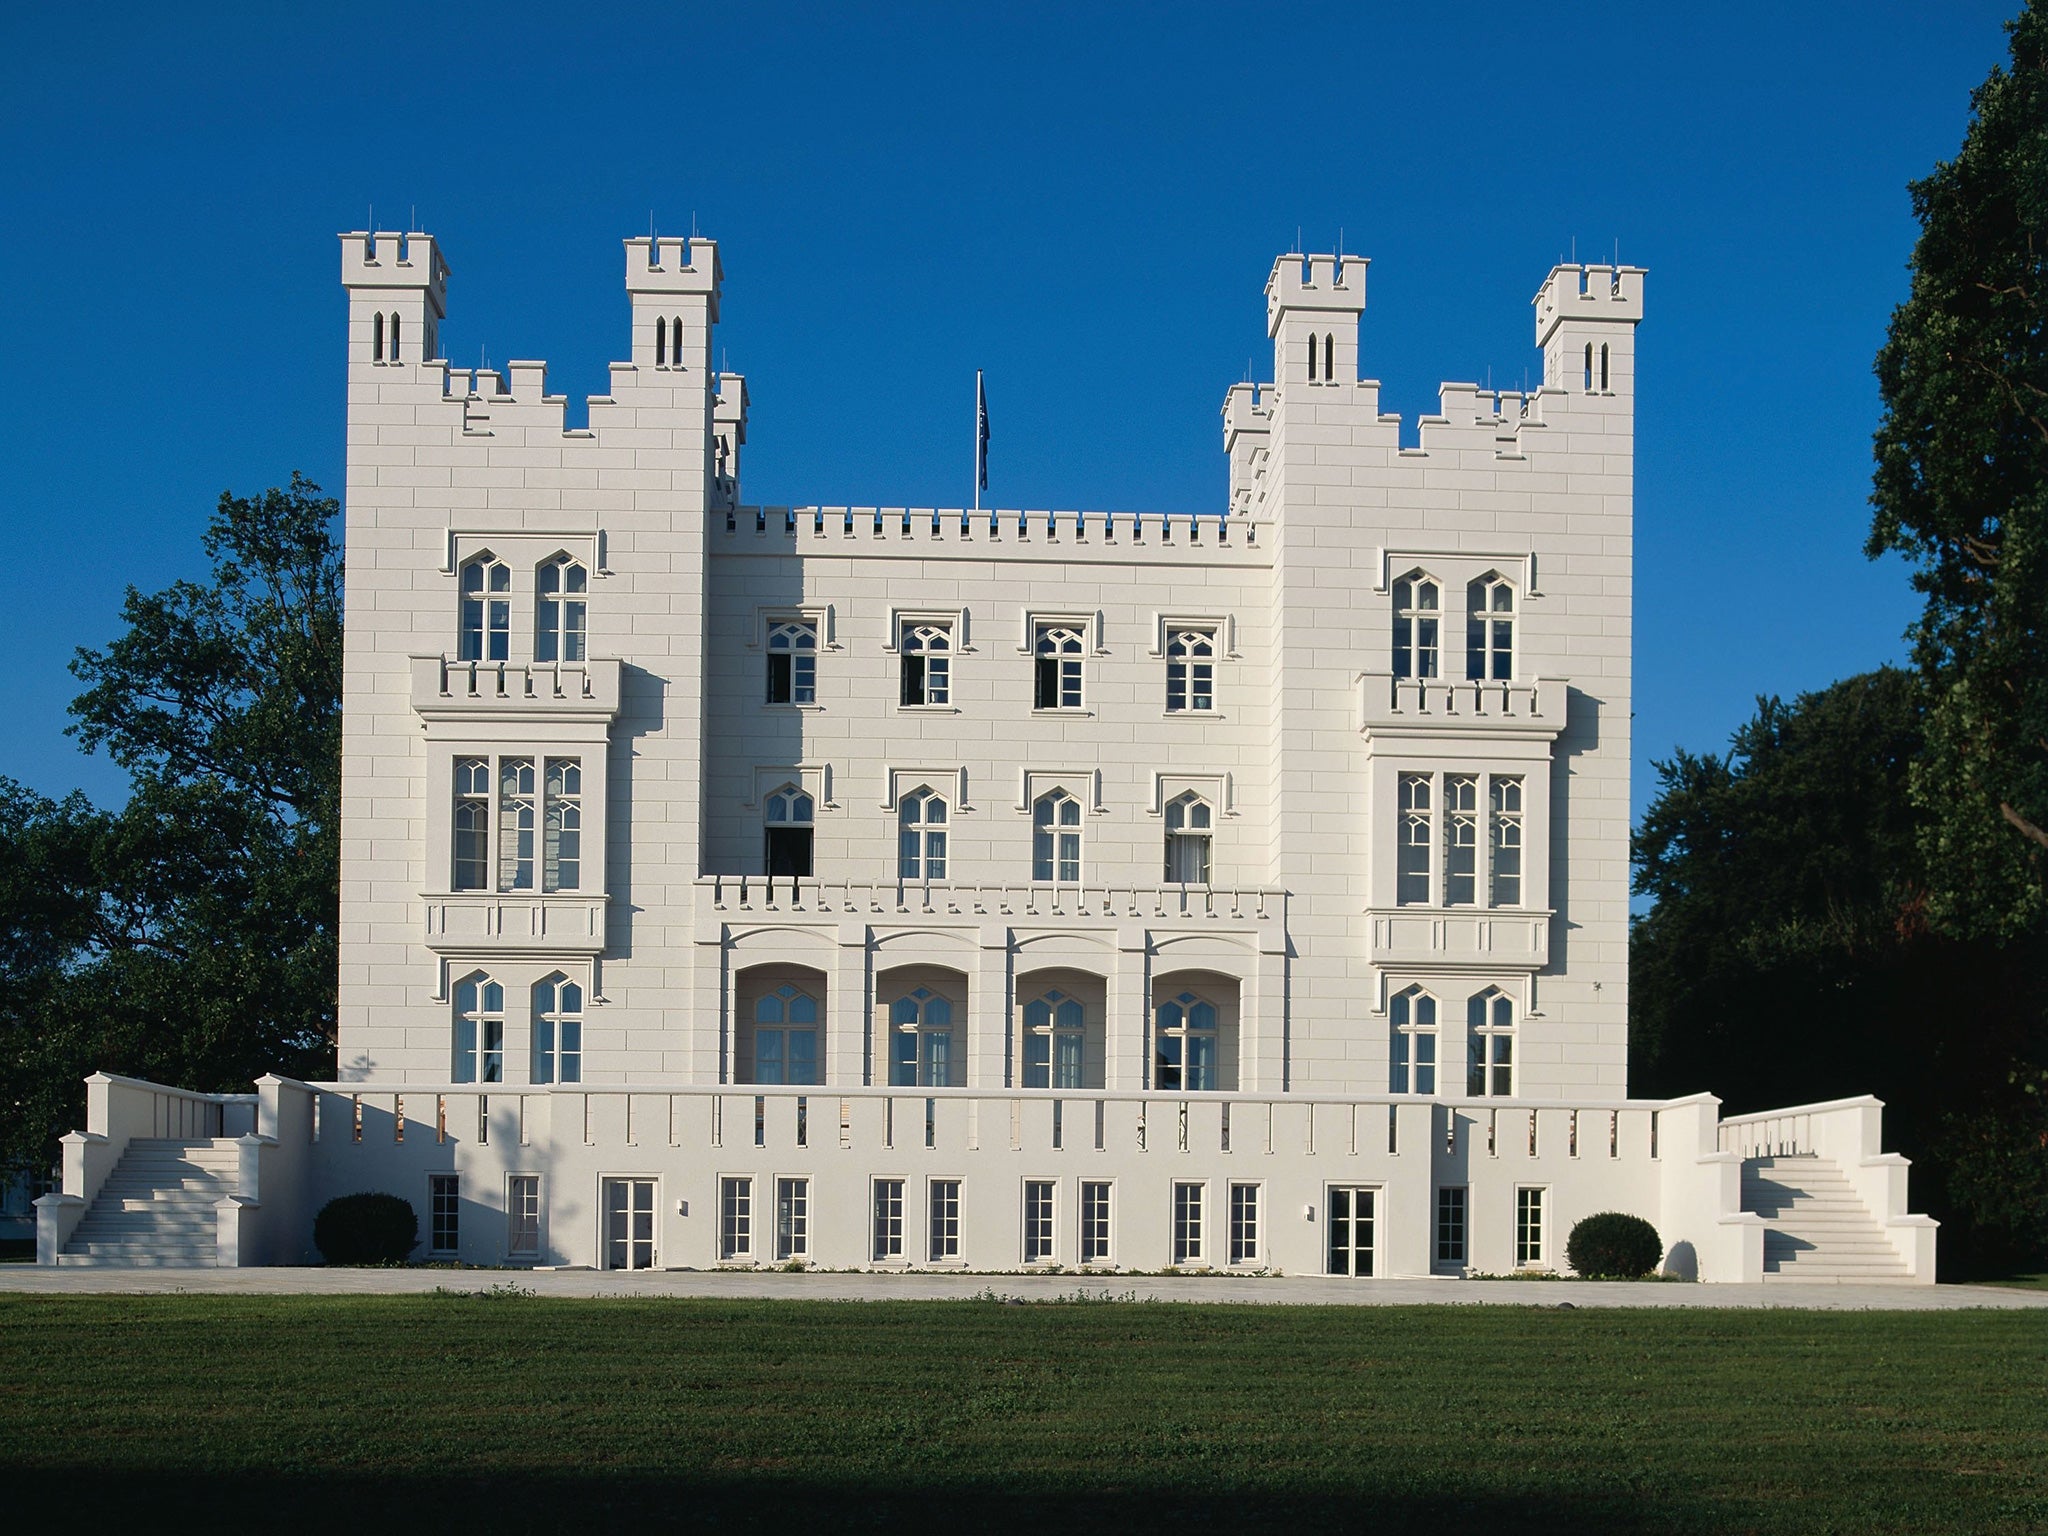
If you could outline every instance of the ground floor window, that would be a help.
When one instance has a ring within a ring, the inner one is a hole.
[[[540,1177],[536,1175],[510,1175],[507,1187],[507,1256],[513,1258],[533,1259],[539,1256],[540,1234]]]
[[[1177,1266],[1202,1264],[1205,1260],[1204,1213],[1206,1186],[1200,1183],[1183,1182],[1173,1185],[1173,1230],[1172,1263]]]
[[[956,1262],[961,1258],[960,1199],[961,1185],[959,1180],[937,1179],[929,1183],[929,1233],[928,1260],[933,1263]]]
[[[607,1268],[624,1270],[651,1269],[655,1263],[655,1180],[640,1178],[616,1178],[604,1180],[603,1197]]]
[[[1544,1220],[1545,1190],[1541,1188],[1519,1188],[1517,1193],[1516,1238],[1516,1263],[1518,1267],[1542,1265],[1545,1261]]]
[[[1437,1189],[1435,1237],[1435,1263],[1445,1266],[1463,1266],[1467,1261],[1466,1255],[1467,1191],[1464,1186],[1445,1186]]]
[[[1260,1258],[1260,1221],[1259,1206],[1260,1188],[1257,1184],[1238,1183],[1230,1186],[1229,1263],[1233,1265],[1250,1265],[1258,1263]]]
[[[459,1248],[460,1177],[456,1173],[429,1175],[430,1234],[429,1239],[430,1252],[437,1255],[454,1255]]]
[[[872,1259],[877,1262],[899,1261],[904,1258],[904,1181],[898,1180],[875,1180],[873,1186],[873,1228]]]
[[[1027,1181],[1024,1186],[1022,1248],[1024,1264],[1050,1263],[1054,1258],[1054,1183],[1050,1181]]]
[[[808,1178],[784,1178],[777,1180],[776,1199],[775,1257],[778,1262],[800,1261],[808,1257]]]
[[[1080,1187],[1079,1263],[1100,1264],[1111,1262],[1111,1213],[1112,1185],[1105,1181],[1083,1181]]]
[[[719,1258],[727,1261],[744,1260],[752,1257],[752,1212],[751,1207],[752,1179],[744,1177],[726,1177],[720,1181],[719,1238]]]

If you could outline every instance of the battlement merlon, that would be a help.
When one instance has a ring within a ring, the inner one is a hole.
[[[1356,317],[1366,307],[1366,274],[1370,259],[1351,255],[1308,255],[1290,253],[1277,258],[1266,285],[1269,338],[1277,337],[1282,314],[1287,311],[1313,311],[1343,313]]]
[[[1557,327],[1570,319],[1635,324],[1643,319],[1643,280],[1647,270],[1639,267],[1560,264],[1552,269],[1534,298],[1536,345],[1544,347]]]
[[[717,374],[715,381],[714,429],[722,434],[729,434],[734,447],[744,445],[750,396],[744,376],[730,372]]]
[[[342,245],[342,283],[349,290],[408,290],[420,292],[434,320],[445,318],[445,286],[451,271],[432,236],[418,232],[356,231],[339,234]]]
[[[1239,383],[1228,388],[1222,410],[1225,453],[1234,453],[1240,436],[1263,438],[1270,435],[1272,427],[1272,403],[1270,390],[1264,391],[1255,383]]]
[[[723,277],[722,266],[714,240],[694,237],[688,239],[638,237],[626,239],[626,289],[631,296],[692,294],[706,296],[708,321],[718,322],[719,295]]]

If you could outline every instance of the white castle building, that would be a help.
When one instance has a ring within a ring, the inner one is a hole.
[[[312,1215],[332,1195],[383,1188],[414,1202],[430,1254],[494,1265],[1181,1268],[1414,1276],[1558,1267],[1573,1222],[1615,1208],[1656,1223],[1674,1268],[1712,1279],[1933,1275],[1933,1226],[1905,1213],[1905,1164],[1878,1151],[1879,1106],[1867,1099],[1724,1122],[1711,1096],[1652,1103],[1626,1097],[1633,427],[1641,269],[1558,266],[1534,298],[1543,387],[1524,395],[1448,383],[1411,447],[1358,367],[1365,259],[1283,255],[1264,286],[1274,381],[1227,391],[1228,504],[1205,516],[747,505],[739,487],[749,393],[710,365],[722,270],[712,241],[627,240],[630,350],[576,429],[537,361],[458,370],[438,356],[449,267],[428,235],[343,235],[349,347],[339,1081],[211,1096],[99,1077],[60,1192],[40,1203],[42,1258],[294,1262],[309,1258]]]

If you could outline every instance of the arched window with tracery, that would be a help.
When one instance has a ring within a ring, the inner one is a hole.
[[[458,981],[453,992],[453,1044],[452,1081],[459,1083],[494,1083],[503,1081],[504,1032],[505,1018],[503,987],[480,971]]]
[[[808,878],[813,874],[814,803],[811,797],[796,785],[784,784],[767,797],[764,809],[766,871],[769,875]]]
[[[753,1082],[760,1084],[814,1084],[822,1081],[818,1069],[818,1038],[819,1010],[815,997],[786,982],[756,1000],[753,1023]]]
[[[535,659],[540,662],[581,662],[587,659],[588,572],[580,563],[563,554],[542,564],[536,572],[537,619],[535,637]]]
[[[1158,1006],[1155,1013],[1153,1088],[1165,1090],[1207,1091],[1221,1088],[1218,1009],[1213,1003],[1191,992],[1182,992]]]
[[[1055,790],[1038,798],[1033,807],[1033,880],[1042,882],[1077,883],[1081,880],[1081,817],[1079,803],[1064,790]]]
[[[1390,1093],[1435,1094],[1438,1056],[1438,1001],[1421,987],[1410,987],[1396,994],[1389,1002],[1391,1056]]]
[[[1172,883],[1208,884],[1211,876],[1211,842],[1213,834],[1213,814],[1210,805],[1197,793],[1188,791],[1172,799],[1165,808],[1165,880]]]
[[[955,1087],[956,1040],[951,1001],[927,987],[919,987],[893,1001],[890,1008],[890,1081],[892,1086]]]
[[[920,786],[902,798],[899,808],[899,879],[924,881],[944,879],[946,874],[946,852],[948,809],[946,801],[928,786]]]
[[[1436,580],[1420,571],[1398,579],[1393,585],[1394,631],[1392,669],[1397,678],[1436,678],[1439,674],[1441,635],[1441,589]]]
[[[1058,989],[1051,989],[1026,1003],[1022,1011],[1023,1033],[1023,1086],[1029,1088],[1082,1089],[1086,1086],[1087,1035],[1086,1014],[1082,1001]]]
[[[531,1080],[536,1083],[575,1083],[581,1081],[582,1038],[584,997],[581,985],[557,972],[536,983],[532,990],[532,1057]]]
[[[1513,1000],[1498,988],[1490,988],[1468,999],[1468,1097],[1509,1097],[1513,1095],[1515,1018]]]
[[[1514,636],[1516,612],[1516,589],[1501,575],[1492,574],[1468,584],[1467,675],[1470,680],[1509,681],[1514,676]]]
[[[459,659],[467,661],[504,661],[509,659],[510,595],[510,570],[505,564],[486,553],[465,562],[460,571]]]

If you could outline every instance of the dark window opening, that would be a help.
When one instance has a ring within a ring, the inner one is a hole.
[[[1060,707],[1060,663],[1057,657],[1038,657],[1036,661],[1034,707],[1040,709],[1055,709]]]
[[[767,658],[767,702],[783,704],[792,702],[792,671],[793,657],[788,654],[770,654]]]
[[[926,691],[925,658],[921,655],[906,655],[901,656],[901,689],[900,702],[904,705],[922,705],[927,702]]]
[[[771,876],[809,878],[812,872],[813,829],[806,827],[772,827],[766,830],[767,873]]]

